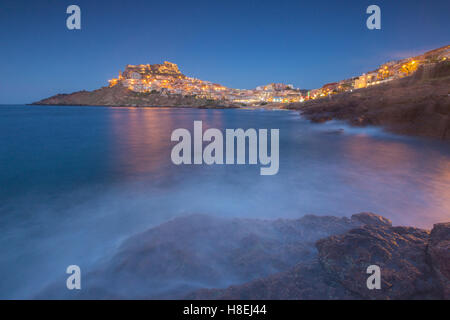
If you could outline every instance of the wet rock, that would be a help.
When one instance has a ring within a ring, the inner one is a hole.
[[[440,223],[434,225],[430,235],[430,239],[428,249],[428,253],[430,256],[433,269],[436,274],[443,292],[443,294],[445,299],[450,299],[450,223]]]
[[[231,286],[225,289],[204,289],[195,291],[190,293],[183,298],[187,299],[198,299],[202,300],[207,299],[246,300],[284,300],[327,299],[359,299],[346,289],[327,274],[323,269],[317,259],[311,262],[299,264],[288,271],[269,276],[270,277],[255,280],[241,285]]]
[[[403,299],[426,298],[439,298],[439,291],[434,280],[431,267],[428,265],[426,251],[429,235],[427,231],[415,228],[401,227],[390,227],[371,225],[352,230],[343,235],[334,236],[318,241],[317,245],[319,252],[319,260],[326,272],[348,290],[365,299]],[[366,284],[368,276],[367,267],[371,265],[378,265],[381,270],[381,290],[369,290]]]
[[[330,130],[325,132],[326,134],[335,135],[341,134],[344,133],[344,129],[340,128],[336,130]]]
[[[361,213],[352,216],[351,220],[359,223],[363,221],[363,225],[339,235],[331,236],[317,241],[318,255],[314,260],[300,263],[286,271],[239,285],[231,286],[225,289],[205,289],[192,292],[185,297],[189,299],[442,299],[448,297],[449,254],[449,224],[436,225],[430,237],[430,231],[409,227],[392,227],[389,220],[372,213]],[[369,275],[366,268],[371,265],[378,265],[381,270],[381,290],[370,289],[366,286]],[[431,255],[432,265],[427,252]]]
[[[420,70],[413,76],[391,81],[387,83],[369,87],[352,92],[347,92],[334,95],[332,99],[319,99],[311,100],[301,103],[294,103],[284,106],[289,109],[300,110],[302,115],[314,122],[323,122],[333,119],[347,121],[354,126],[378,125],[396,133],[402,134],[432,137],[445,140],[450,140],[450,97],[447,92],[450,85],[450,61],[443,61],[427,67],[427,70]]]
[[[440,299],[449,297],[449,267],[450,223],[436,225],[431,232],[411,227],[393,227],[390,220],[370,212],[363,212],[347,218],[308,215],[298,219],[263,220],[259,219],[229,219],[203,215],[193,215],[177,218],[132,237],[123,244],[115,255],[107,262],[98,266],[84,276],[83,290],[75,293],[65,289],[65,280],[44,289],[37,298],[129,299],[133,298],[160,299],[188,298],[193,299]],[[367,289],[367,268],[370,264],[381,267],[381,290]]]
[[[364,225],[384,226],[388,227],[392,226],[392,222],[388,219],[382,216],[369,212],[364,212],[356,214],[355,214],[351,216],[351,220],[357,222],[358,222]]]
[[[323,217],[308,215],[298,219],[263,220],[259,219],[228,219],[205,215],[197,214],[184,217],[177,218],[135,236],[126,241],[110,261],[87,273],[84,288],[76,298],[96,299],[112,296],[119,296],[125,298],[177,298],[197,288],[212,287],[226,287],[232,284],[239,284],[287,270],[300,262],[312,261],[317,254],[314,243],[319,239],[334,234],[339,234],[361,225],[359,221],[353,221],[347,218]],[[62,281],[60,286],[52,286],[40,293],[39,298],[49,298],[60,297],[69,294]]]

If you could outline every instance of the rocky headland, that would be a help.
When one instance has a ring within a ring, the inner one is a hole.
[[[347,218],[308,215],[298,219],[283,219],[273,220],[220,218],[207,215],[193,215],[177,218],[132,237],[121,245],[118,251],[110,260],[99,265],[84,277],[83,290],[76,292],[67,291],[64,281],[59,281],[42,291],[36,298],[115,299],[360,299],[450,299],[450,223],[435,224],[431,231],[410,227],[395,227],[387,218],[371,213],[360,213]],[[369,265],[378,265],[381,269],[381,290],[369,290],[366,285],[367,276],[366,270]]]
[[[450,63],[448,60],[434,64],[419,67],[413,75],[386,83],[326,97],[301,103],[294,103],[281,106],[288,109],[300,110],[301,114],[314,122],[325,122],[333,119],[346,121],[353,125],[360,126],[374,125],[383,127],[390,131],[401,134],[414,135],[450,140]]]
[[[60,94],[32,103],[32,105],[52,105],[75,106],[103,106],[126,107],[180,107],[203,108],[235,108],[239,106],[226,101],[217,100],[213,100],[178,94],[167,95],[155,92],[136,92],[122,86],[117,85],[112,87],[105,87],[92,91],[81,91],[68,94]]]

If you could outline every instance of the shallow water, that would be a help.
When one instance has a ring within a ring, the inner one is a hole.
[[[174,217],[191,213],[205,213],[232,217],[295,218],[307,214],[346,216],[363,211],[370,211],[384,215],[396,224],[430,228],[434,222],[450,221],[450,144],[439,141],[393,135],[376,128],[351,128],[342,123],[311,124],[296,113],[288,111],[142,108],[67,107],[0,106],[0,298],[30,298],[44,286],[63,274],[68,264],[76,264],[86,271],[95,263],[110,256],[121,242],[129,236]],[[171,147],[170,135],[175,128],[188,128],[192,133],[194,120],[202,120],[204,128],[280,128],[280,170],[276,176],[260,176],[259,165],[208,165],[174,166],[170,159]]]

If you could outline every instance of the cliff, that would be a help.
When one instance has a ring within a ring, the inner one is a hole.
[[[450,140],[450,61],[444,61],[439,63],[420,67],[414,75],[375,86],[334,95],[320,99],[312,100],[302,103],[295,103],[282,106],[288,109],[300,110],[302,115],[315,122],[323,122],[333,119],[344,120],[356,126],[374,125],[381,126],[396,133],[432,137],[446,140]]]

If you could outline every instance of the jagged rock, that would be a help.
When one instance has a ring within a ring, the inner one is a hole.
[[[312,100],[301,103],[291,103],[284,107],[289,109],[299,110],[303,116],[314,122],[325,122],[333,119],[346,121],[353,125],[359,126],[372,125],[382,126],[387,129],[396,133],[432,137],[445,140],[450,140],[450,97],[447,92],[450,85],[450,63],[448,60],[428,66],[426,71],[418,70],[417,75],[403,78],[386,83],[357,90],[353,92],[347,92],[334,95],[331,100],[327,98]]]
[[[351,292],[346,289],[327,274],[323,269],[317,259],[311,262],[299,264],[287,271],[283,272],[264,278],[255,280],[241,285],[231,286],[225,289],[203,289],[192,292],[184,297],[186,299],[202,299],[251,300],[296,300],[300,299],[304,300],[309,299],[358,299]]]
[[[441,286],[448,295],[449,249],[449,224],[436,225],[432,232],[431,240],[429,231],[408,227],[392,227],[390,221],[380,216],[370,213],[363,213],[352,216],[351,220],[366,221],[365,225],[351,230],[341,235],[333,236],[317,241],[318,257],[313,261],[301,263],[286,271],[274,275],[224,289],[205,289],[192,292],[185,297],[189,299],[436,299],[449,298],[442,293]],[[371,275],[366,273],[368,265],[378,265],[381,269],[381,290],[367,288],[367,278]],[[426,250],[430,240],[429,251],[434,266],[430,266]],[[439,275],[439,279],[434,275],[433,268]]]
[[[83,298],[99,298],[119,295],[128,298],[175,298],[197,288],[208,287],[225,287],[235,283],[241,283],[289,269],[298,263],[312,260],[318,254],[314,244],[318,239],[334,234],[342,233],[362,224],[347,218],[308,216],[295,220],[225,219],[207,215],[196,214],[172,220],[126,240],[112,260],[87,274],[84,288],[76,297]],[[52,286],[40,294],[39,298],[52,298],[71,293],[61,287]]]
[[[360,228],[352,230],[343,235],[333,236],[318,241],[319,259],[326,272],[344,286],[348,290],[365,299],[404,299],[438,297],[436,283],[433,278],[431,267],[428,265],[426,251],[429,235],[428,231],[406,227],[388,227],[367,225]],[[365,272],[370,265],[378,265],[381,269],[381,290],[368,290],[366,282],[369,275]]]
[[[428,253],[430,256],[432,265],[441,285],[445,299],[450,299],[450,223],[440,223],[434,225],[430,235],[430,239],[428,249]]]
[[[355,214],[351,216],[351,220],[359,222],[365,225],[385,226],[387,227],[392,226],[392,222],[388,219],[382,216],[369,212],[363,212],[361,213]]]
[[[143,298],[236,299],[410,299],[429,298],[440,299],[448,296],[449,266],[449,223],[436,225],[432,232],[410,227],[393,227],[388,219],[366,212],[353,215],[350,219],[308,215],[296,220],[227,219],[204,215],[194,215],[177,218],[135,236],[125,242],[114,257],[106,263],[98,266],[84,277],[84,289],[76,293],[66,290],[64,281],[48,287],[37,298],[78,298],[93,299],[112,298],[116,299]],[[378,265],[381,269],[381,290],[368,290],[366,283],[369,276],[366,272],[368,265]]]

